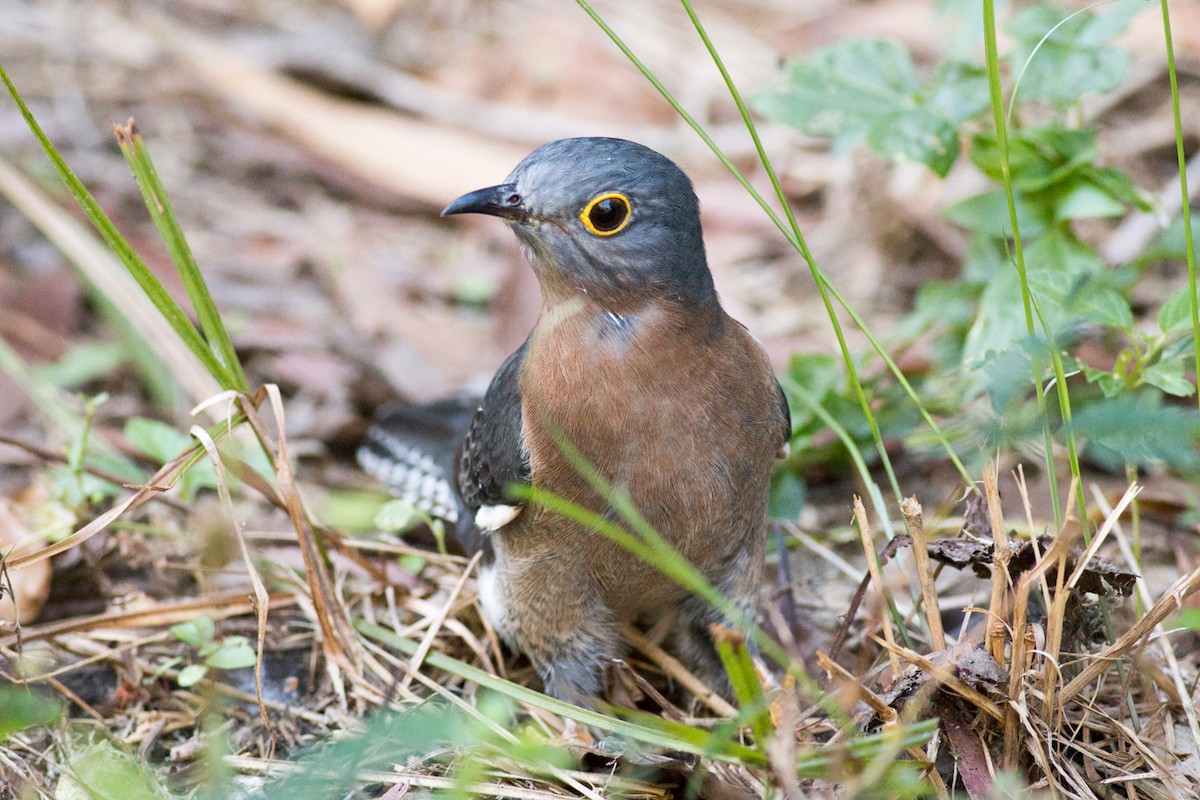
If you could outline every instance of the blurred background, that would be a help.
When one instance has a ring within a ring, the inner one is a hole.
[[[575,3],[437,0],[93,2],[1,0],[0,58],[54,144],[168,286],[179,284],[116,145],[111,126],[135,118],[253,378],[281,382],[292,400],[293,435],[325,440],[358,414],[354,395],[368,406],[391,391],[422,400],[465,387],[479,388],[531,327],[539,305],[537,286],[508,229],[492,220],[438,219],[439,208],[462,192],[500,181],[523,155],[548,140],[575,135],[614,135],[641,141],[677,160],[698,184],[712,268],[724,303],[765,342],[777,364],[798,350],[834,351],[832,336],[805,265],[707,148]],[[904,311],[920,281],[954,275],[955,234],[935,216],[947,187],[920,166],[896,168],[866,155],[830,156],[826,143],[772,122],[762,130],[818,261],[862,313],[886,331],[888,316]],[[780,82],[783,60],[851,35],[887,35],[902,40],[919,58],[932,56],[949,23],[920,0],[869,3],[741,0],[696,4],[742,93],[751,96]],[[30,359],[57,362],[82,341],[110,336],[87,310],[87,294],[64,259],[12,205],[0,205],[0,299],[5,309],[2,334]],[[764,191],[769,189],[725,86],[677,3],[600,1],[595,7]],[[18,113],[0,113],[0,155],[78,217]],[[75,363],[110,378],[130,365],[112,352]],[[0,427],[13,423],[25,399],[10,390],[0,394]]]
[[[0,59],[65,159],[170,286],[178,283],[114,141],[112,125],[135,117],[217,300],[256,378],[279,381],[293,399],[292,434],[325,441],[391,391],[420,400],[482,385],[533,324],[539,302],[536,284],[507,229],[493,220],[439,220],[439,208],[463,191],[500,181],[523,155],[548,140],[574,135],[614,135],[638,140],[676,159],[698,184],[712,269],[726,306],[762,338],[779,366],[796,351],[834,352],[833,338],[805,265],[707,148],[576,4],[543,0],[426,0],[90,2],[0,0]],[[830,154],[827,142],[768,121],[761,128],[817,261],[877,332],[887,332],[925,281],[957,276],[968,235],[938,216],[941,209],[979,189],[982,178],[965,164],[942,182],[921,164],[891,164],[863,152]],[[969,3],[737,0],[696,5],[741,92],[750,98],[782,82],[784,60],[853,36],[885,36],[903,43],[919,66],[976,34]],[[109,337],[87,311],[87,291],[23,213],[0,203],[0,333],[29,359],[60,362],[71,349]],[[668,0],[596,3],[596,8],[762,190],[769,189],[727,90],[680,6]],[[1106,128],[1104,147],[1118,160],[1153,159],[1148,189],[1170,176],[1172,152],[1168,94],[1121,125]],[[19,114],[0,113],[0,155],[77,217]],[[1154,14],[1142,14],[1124,37],[1135,62],[1122,94],[1103,98],[1110,109],[1162,75],[1161,33]],[[1194,71],[1200,51],[1196,5],[1180,4],[1176,26],[1181,69]],[[94,347],[73,365],[96,376],[125,371],[126,357]],[[26,400],[19,392],[0,392],[0,428],[17,419]]]

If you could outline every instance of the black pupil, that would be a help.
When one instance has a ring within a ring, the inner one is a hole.
[[[613,231],[622,225],[629,213],[627,204],[621,198],[606,198],[594,204],[589,213],[589,219],[596,230],[603,232]]]

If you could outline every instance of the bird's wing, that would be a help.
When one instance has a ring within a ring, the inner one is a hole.
[[[523,505],[505,490],[512,484],[528,484],[530,480],[530,464],[522,440],[522,401],[520,391],[520,375],[528,347],[528,340],[504,362],[494,377],[472,420],[458,453],[455,474],[455,486],[465,506],[475,517],[476,525],[485,530],[495,530],[512,520]]]

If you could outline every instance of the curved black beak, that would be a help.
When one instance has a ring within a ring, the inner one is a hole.
[[[527,215],[522,203],[523,199],[517,191],[515,184],[503,184],[477,190],[463,195],[450,203],[441,213],[443,217],[456,214],[477,213],[512,219],[521,218]]]

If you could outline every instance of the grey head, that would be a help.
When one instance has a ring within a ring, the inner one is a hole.
[[[615,310],[653,300],[670,300],[699,306],[717,303],[705,256],[696,194],[688,177],[670,159],[642,145],[621,139],[591,137],[558,140],[544,145],[523,159],[502,184],[465,194],[446,207],[442,214],[481,213],[503,218],[515,230],[546,294],[563,296],[580,291]]]

